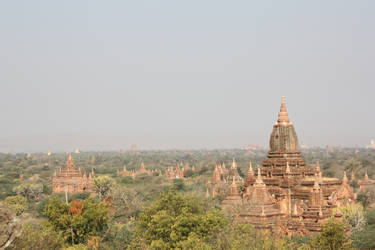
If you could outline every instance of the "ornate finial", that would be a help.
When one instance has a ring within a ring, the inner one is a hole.
[[[290,167],[288,162],[287,161],[286,167],[286,171],[284,171],[288,174],[292,173],[291,172]]]
[[[366,170],[364,180],[368,181],[369,179],[367,171]]]
[[[348,183],[348,179],[346,173],[346,171],[344,171],[343,182],[343,183],[347,184],[345,183]]]
[[[260,167],[258,167],[258,173],[257,178],[254,184],[258,186],[265,186],[265,185],[262,179]]]
[[[288,115],[288,113],[286,109],[285,101],[285,97],[283,96],[282,95],[282,100],[280,110],[278,117],[278,124],[288,124],[290,121]]]
[[[235,158],[233,158],[232,164],[231,168],[233,169],[237,168],[237,164],[235,160]]]
[[[320,166],[319,160],[317,160],[316,163],[316,172],[319,173],[321,171]]]
[[[250,175],[254,175],[254,172],[252,166],[252,162],[250,161],[248,173]]]

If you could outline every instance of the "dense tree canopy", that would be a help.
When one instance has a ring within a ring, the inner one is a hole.
[[[77,243],[86,242],[89,237],[94,236],[100,236],[104,233],[108,226],[108,204],[101,202],[97,203],[92,199],[86,199],[81,202],[77,201],[73,201],[69,204],[67,204],[57,197],[53,197],[49,202],[45,208],[44,212],[50,223],[52,224],[56,231],[61,232],[64,237],[68,242]]]
[[[207,241],[213,238],[220,231],[228,225],[228,219],[219,211],[215,209],[206,210],[197,200],[192,197],[186,197],[171,191],[166,193],[162,194],[161,198],[143,211],[140,215],[137,221],[137,226],[134,239],[132,243],[132,247],[141,249],[145,247],[150,247],[156,249],[172,249],[179,248],[184,245],[192,243],[192,239],[196,242]]]

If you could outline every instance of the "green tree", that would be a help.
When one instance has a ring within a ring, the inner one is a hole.
[[[295,244],[291,241],[290,242],[280,238],[268,232],[257,231],[253,225],[247,224],[232,224],[225,228],[218,236],[216,241],[212,246],[213,249],[231,250],[246,250],[267,249],[272,250],[291,249],[295,248]]]
[[[362,206],[366,209],[369,205],[371,201],[370,199],[370,195],[366,192],[360,192],[357,196],[357,201],[362,204]]]
[[[69,205],[65,203],[57,197],[53,197],[48,203],[44,210],[44,212],[49,221],[56,231],[61,232],[67,242],[74,244],[86,242],[89,237],[94,236],[100,236],[105,232],[108,227],[108,204],[104,202],[97,203],[92,199],[86,199],[81,202],[77,201],[72,201]]]
[[[14,188],[13,191],[18,195],[19,195],[23,196],[29,200],[38,200],[40,195],[43,191],[43,186],[42,184],[30,183],[24,183]]]
[[[16,196],[9,196],[5,199],[4,203],[7,204],[5,205],[15,212],[17,216],[22,214],[28,207],[28,202],[26,198],[22,196],[18,195]]]
[[[375,242],[374,238],[375,232],[375,209],[371,209],[373,210],[368,211],[366,215],[366,218],[367,224],[364,229],[358,232],[353,233],[351,237],[353,240],[353,244],[356,248],[361,249],[375,249]]]
[[[333,219],[329,220],[322,225],[322,229],[321,233],[317,236],[313,237],[309,245],[310,249],[315,249],[319,250],[323,249],[332,250],[349,250],[354,249],[352,246],[350,241],[346,235],[345,229],[343,224]]]
[[[347,225],[351,227],[353,233],[354,232],[361,231],[366,224],[366,221],[364,213],[363,208],[360,204],[356,203],[354,204],[348,204],[345,206],[340,207],[340,210],[343,217],[343,220],[346,224]]]
[[[141,195],[133,189],[126,187],[116,185],[110,193],[110,197],[112,197],[112,203],[114,210],[113,216],[116,222],[120,222],[125,223],[129,221],[133,218],[135,218],[142,208],[143,204]]]
[[[93,179],[94,187],[95,191],[101,199],[105,198],[113,188],[115,184],[114,180],[111,177],[103,175],[104,176],[99,176]]]
[[[62,236],[54,231],[53,228],[47,226],[41,227],[34,225],[30,224],[26,224],[22,226],[22,232],[21,236],[12,243],[7,249],[28,249],[32,250],[47,249],[61,249],[64,244],[64,240]]]
[[[170,191],[162,194],[161,198],[156,201],[142,212],[138,218],[135,233],[130,249],[140,249],[144,248],[159,249],[174,249],[189,245],[191,248],[192,239],[196,242],[202,242],[214,238],[218,232],[228,224],[228,220],[220,211],[213,209],[208,210],[201,206],[196,198],[188,197]]]
[[[21,227],[19,221],[15,219],[15,216],[13,212],[8,208],[0,206],[0,249],[2,249],[10,245],[15,239],[21,235]]]

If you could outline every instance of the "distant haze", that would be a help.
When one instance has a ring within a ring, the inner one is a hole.
[[[83,150],[110,150],[129,149],[131,144],[137,144],[139,149],[206,148],[228,148],[256,144],[267,146],[272,127],[276,120],[282,95],[286,95],[286,105],[300,141],[309,146],[339,145],[346,146],[365,146],[375,135],[374,97],[375,88],[375,1],[194,1],[67,1],[1,1],[0,6],[0,147],[1,152],[71,151],[77,147]]]

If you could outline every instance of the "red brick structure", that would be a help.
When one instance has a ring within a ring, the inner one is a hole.
[[[95,176],[93,168],[88,178],[86,172],[82,173],[80,168],[77,170],[75,167],[74,161],[71,154],[69,154],[66,164],[66,169],[63,170],[60,168],[59,172],[55,172],[52,178],[53,193],[62,193],[66,192],[71,194],[75,193],[84,192],[90,192],[92,188],[92,180]]]
[[[364,191],[370,187],[372,185],[374,185],[375,187],[375,181],[370,179],[368,176],[367,172],[366,171],[364,178],[364,179],[358,181],[359,191]]]
[[[258,173],[256,177],[250,164],[245,184],[246,189],[242,194],[242,200],[243,208],[235,218],[237,221],[254,224],[256,228],[265,229],[283,234],[290,234],[294,233],[307,234],[321,231],[321,224],[331,216],[334,208],[354,201],[354,194],[352,188],[350,187],[345,173],[342,181],[338,179],[323,177],[318,161],[315,170],[311,168],[307,168],[301,153],[297,136],[293,124],[290,120],[286,109],[285,100],[283,96],[278,119],[273,128],[270,138],[270,148],[266,159],[262,162],[262,166],[258,168]],[[228,202],[226,202],[225,207],[228,207]],[[336,217],[341,217],[337,213]],[[364,185],[369,182],[363,182]],[[219,178],[215,177],[215,181]]]
[[[170,179],[180,179],[184,178],[184,170],[183,166],[181,169],[178,165],[175,169],[171,167],[168,168],[165,174],[166,177]]]
[[[139,175],[145,174],[146,175],[152,175],[153,171],[149,170],[146,169],[144,164],[142,161],[139,169],[135,171],[136,170],[127,170],[125,164],[122,171],[117,170],[117,176],[129,177],[133,177],[134,178]]]
[[[228,191],[231,187],[231,183],[234,182],[237,186],[243,183],[243,178],[239,175],[238,171],[237,164],[234,158],[233,158],[231,166],[228,170],[223,162],[221,165],[216,165],[213,174],[211,181],[210,180],[207,184],[206,191],[207,196],[211,195],[214,197],[218,195],[225,196],[228,194]]]

